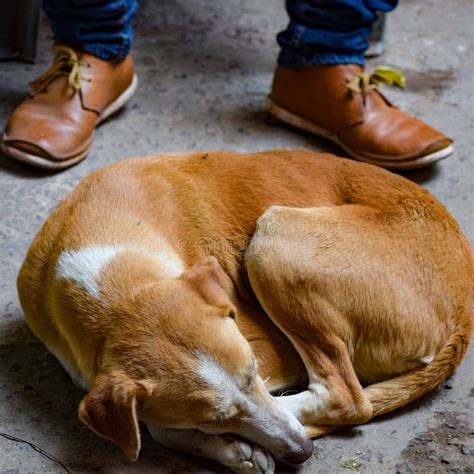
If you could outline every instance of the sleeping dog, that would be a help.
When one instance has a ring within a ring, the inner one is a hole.
[[[17,278],[20,298],[29,326],[68,371],[77,385],[88,393],[79,405],[79,418],[96,433],[115,442],[134,461],[140,450],[139,419],[146,423],[152,436],[160,443],[214,459],[238,472],[273,472],[274,459],[299,464],[312,455],[311,439],[345,425],[359,424],[404,405],[436,388],[460,364],[471,336],[473,285],[473,258],[469,244],[451,215],[427,191],[399,176],[373,166],[302,150],[242,154],[219,152],[157,155],[124,161],[91,174],[55,209],[36,237]],[[301,384],[304,389],[295,395],[274,398],[271,394]]]

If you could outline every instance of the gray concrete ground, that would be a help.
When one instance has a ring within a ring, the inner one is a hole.
[[[34,170],[0,158],[0,268],[0,432],[32,442],[55,456],[76,472],[221,472],[221,466],[159,447],[143,432],[143,449],[138,463],[129,463],[116,447],[90,432],[75,415],[81,395],[61,368],[25,326],[15,289],[15,278],[30,241],[54,205],[90,171],[121,158],[158,151],[209,149],[257,150],[299,146],[342,153],[327,142],[280,126],[265,113],[265,97],[270,86],[277,49],[274,36],[287,22],[282,2],[245,0],[219,1],[143,0],[136,24],[135,56],[140,84],[137,95],[122,113],[97,129],[95,147],[87,160],[67,172],[52,174]],[[370,63],[395,65],[406,72],[409,86],[405,92],[389,91],[388,95],[402,106],[454,137],[457,149],[453,157],[430,169],[409,173],[408,177],[427,187],[448,207],[472,241],[474,237],[472,188],[474,165],[471,159],[473,139],[473,4],[471,0],[414,2],[406,0],[389,18],[386,55]],[[474,352],[472,348],[458,372],[436,393],[391,416],[315,441],[315,456],[301,468],[305,473],[364,472],[474,472],[473,376]],[[13,108],[28,91],[27,83],[51,63],[51,34],[45,21],[41,23],[37,64],[0,63],[0,123],[4,124]],[[62,472],[64,468],[24,443],[0,437],[0,472]]]

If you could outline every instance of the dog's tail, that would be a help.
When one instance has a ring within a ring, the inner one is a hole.
[[[453,373],[462,360],[472,335],[471,319],[471,312],[468,308],[464,307],[458,310],[455,319],[457,328],[430,364],[418,369],[415,369],[396,377],[382,382],[367,386],[364,391],[372,404],[373,408],[372,418],[385,414],[406,405],[423,396],[436,388]],[[306,433],[312,438],[316,438],[345,427],[340,425],[332,425],[330,426],[306,426]]]

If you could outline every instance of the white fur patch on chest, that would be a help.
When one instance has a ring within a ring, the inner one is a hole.
[[[179,257],[167,243],[158,251],[153,251],[146,248],[122,245],[97,245],[87,246],[77,250],[71,250],[65,251],[59,256],[56,266],[56,277],[59,279],[68,279],[73,281],[95,298],[98,299],[100,295],[99,284],[99,277],[104,267],[120,254],[127,251],[143,254],[150,258],[152,262],[156,265],[157,277],[164,278],[177,278],[184,272],[184,267],[183,263]]]

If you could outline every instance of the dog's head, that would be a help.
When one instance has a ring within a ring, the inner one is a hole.
[[[146,422],[169,428],[182,429],[197,429],[210,434],[234,433],[267,448],[277,459],[301,463],[311,454],[312,446],[303,428],[292,414],[284,410],[267,391],[257,371],[256,361],[249,344],[237,327],[235,310],[229,297],[231,283],[216,261],[211,259],[183,273],[180,278],[159,281],[135,297],[132,310],[124,309],[129,316],[121,321],[116,337],[109,338],[114,342],[103,348],[104,368],[90,392],[80,403],[79,416],[93,431],[117,443],[132,461],[137,458],[140,448],[138,418]]]

